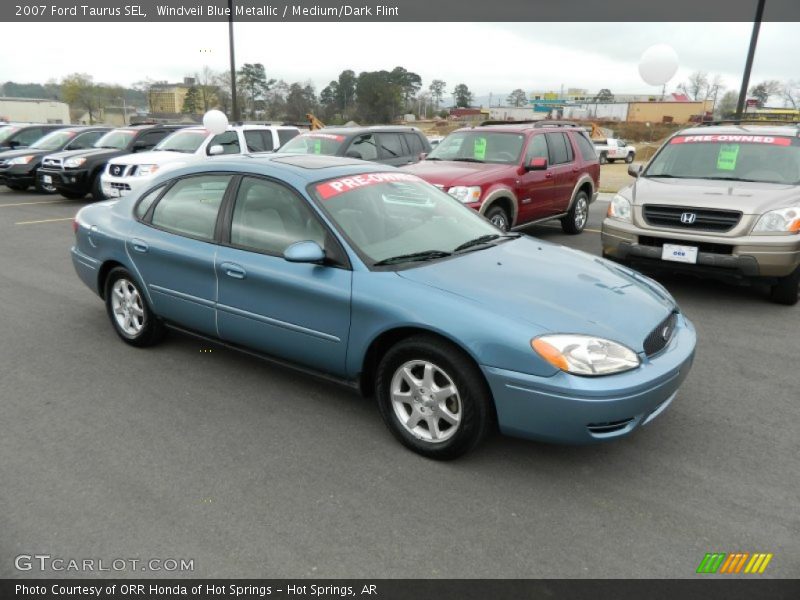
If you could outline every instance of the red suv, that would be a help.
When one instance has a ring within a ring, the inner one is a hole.
[[[422,162],[402,168],[435,185],[483,215],[502,230],[536,221],[560,219],[564,232],[575,234],[580,233],[586,225],[589,205],[597,197],[600,169],[594,145],[584,130],[575,124],[558,121],[542,121],[534,123],[494,124],[456,130],[444,139]]]

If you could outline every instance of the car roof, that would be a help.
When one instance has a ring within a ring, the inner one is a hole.
[[[728,135],[736,135],[749,134],[756,135],[787,136],[796,137],[800,136],[800,122],[796,125],[760,124],[743,124],[724,124],[716,125],[696,126],[681,130],[679,135],[713,135],[717,134]]]
[[[583,126],[567,121],[562,122],[554,121],[531,121],[527,122],[494,123],[461,128],[455,131],[470,131],[474,130],[507,133],[524,133],[532,131],[541,131],[545,132],[560,131],[572,131],[587,132]]]
[[[321,129],[310,131],[304,131],[300,134],[315,133],[330,133],[344,135],[358,134],[370,132],[419,132],[418,128],[410,126],[392,125],[373,125],[375,126],[331,127],[325,127]]]

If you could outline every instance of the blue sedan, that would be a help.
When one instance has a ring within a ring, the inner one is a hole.
[[[504,233],[452,197],[412,175],[356,160],[315,156],[270,155],[214,158],[160,174],[148,188],[126,198],[87,206],[76,215],[72,259],[79,277],[104,300],[111,324],[122,340],[137,347],[158,343],[167,327],[177,328],[344,382],[375,398],[388,429],[407,447],[430,458],[450,459],[469,451],[495,426],[508,435],[578,445],[623,437],[651,421],[672,402],[693,361],[696,339],[694,327],[662,286],[634,271],[584,253],[516,233]]]

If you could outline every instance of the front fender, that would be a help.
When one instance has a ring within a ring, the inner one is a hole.
[[[510,200],[512,207],[512,223],[516,223],[519,203],[516,193],[509,187],[505,186],[496,186],[491,188],[485,195],[480,207],[479,212],[480,214],[484,215],[489,208],[500,198],[506,198]]]

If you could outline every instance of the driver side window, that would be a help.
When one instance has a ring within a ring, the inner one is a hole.
[[[548,149],[545,137],[542,133],[532,136],[529,142],[526,153],[525,164],[529,164],[533,158],[548,158]]]

